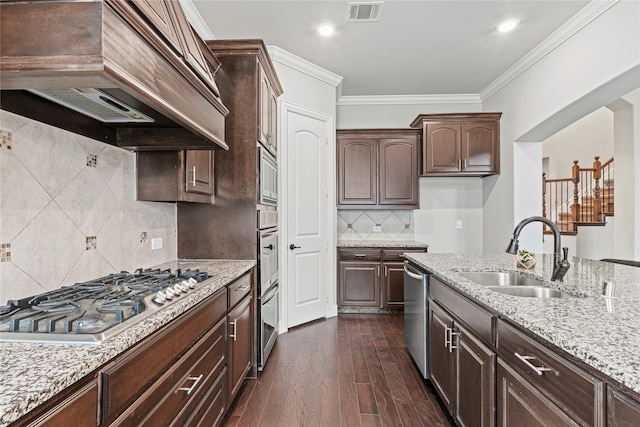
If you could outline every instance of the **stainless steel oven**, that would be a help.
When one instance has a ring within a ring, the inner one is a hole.
[[[265,205],[277,205],[278,198],[277,165],[276,159],[263,147],[259,146],[258,148],[259,168],[258,203]]]
[[[259,237],[258,236],[259,252],[258,257],[259,295],[263,297],[266,292],[278,279],[279,260],[278,251],[279,240],[277,227],[273,229],[261,230],[258,231]]]
[[[280,311],[279,300],[279,285],[277,280],[265,293],[260,299],[260,335],[259,333],[260,342],[258,362],[258,370],[262,371],[277,339],[279,324],[279,315]]]

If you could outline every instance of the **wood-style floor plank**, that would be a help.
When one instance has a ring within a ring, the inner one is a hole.
[[[453,426],[450,419],[444,412],[430,384],[422,379],[403,342],[403,316],[398,315],[342,314],[337,317],[313,322],[292,329],[287,333],[279,336],[266,367],[257,380],[247,380],[224,422],[225,427],[243,426],[288,427],[363,427]]]

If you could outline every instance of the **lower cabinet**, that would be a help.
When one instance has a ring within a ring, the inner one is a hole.
[[[253,318],[251,310],[252,297],[249,295],[242,300],[227,316],[229,357],[228,364],[228,402],[233,401],[243,383],[252,363],[251,357],[252,341],[252,320]]]
[[[400,309],[404,308],[404,269],[403,264],[404,258],[403,253],[410,252],[425,252],[425,249],[377,249],[369,248],[363,249],[345,248],[338,251],[338,307],[343,308]]]
[[[429,353],[431,381],[448,409],[458,424],[464,426],[495,426],[495,368],[496,354],[478,338],[435,302],[431,301],[429,305]]]
[[[614,427],[637,427],[640,423],[640,402],[634,399],[620,390],[612,387],[608,387],[607,406],[607,425]]]

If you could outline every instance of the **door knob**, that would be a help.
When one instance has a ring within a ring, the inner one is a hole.
[[[297,249],[295,248],[300,248],[300,246],[297,246],[293,244],[290,244],[289,249],[292,250]]]
[[[273,244],[270,244],[270,245],[263,247],[266,249],[273,250],[274,247]]]

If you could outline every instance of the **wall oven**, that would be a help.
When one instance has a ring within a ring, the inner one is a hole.
[[[279,233],[277,227],[277,210],[269,206],[258,210],[258,310],[257,323],[259,328],[258,335],[258,371],[263,371],[266,362],[276,341],[278,333],[280,312],[278,275],[279,267]]]
[[[258,203],[265,205],[277,205],[278,198],[277,165],[276,159],[262,146],[257,146],[258,151],[259,167]]]
[[[260,341],[258,363],[258,370],[263,371],[266,362],[276,341],[278,333],[280,308],[279,305],[279,285],[277,280],[265,293],[260,299],[260,330],[259,337]]]

